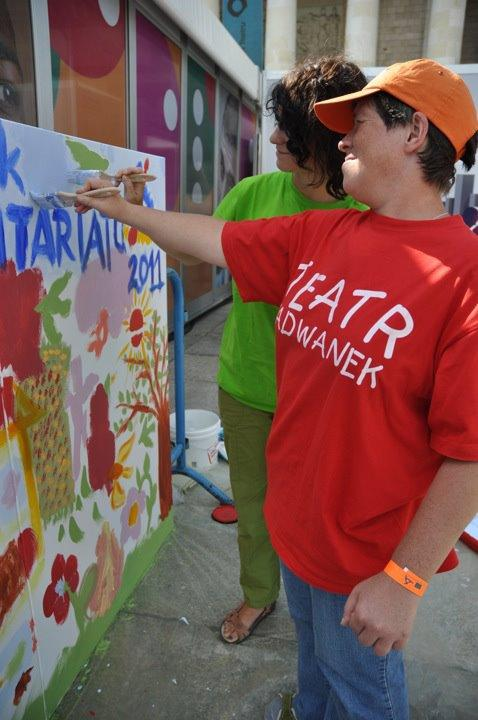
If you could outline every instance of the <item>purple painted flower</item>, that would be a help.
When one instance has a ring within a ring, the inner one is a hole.
[[[121,543],[123,547],[129,538],[137,540],[141,531],[141,515],[145,508],[145,492],[139,491],[135,488],[131,488],[128,493],[127,499],[121,513]]]
[[[20,474],[11,468],[4,477],[4,488],[0,503],[1,504],[8,509],[12,509],[15,505],[17,492],[19,487],[20,479]]]

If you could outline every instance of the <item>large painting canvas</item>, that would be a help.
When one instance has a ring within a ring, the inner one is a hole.
[[[167,360],[166,268],[164,254],[145,236],[91,211],[83,216],[63,207],[39,208],[29,194],[74,189],[67,181],[68,172],[79,169],[113,171],[132,164],[158,176],[147,188],[144,201],[151,207],[165,208],[164,159],[0,120],[0,715],[2,719],[48,717],[135,584],[144,573],[171,526],[171,484]]]

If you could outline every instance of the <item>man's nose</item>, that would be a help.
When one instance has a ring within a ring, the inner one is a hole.
[[[346,134],[338,143],[338,148],[340,152],[346,153],[350,148],[351,147],[350,134]]]

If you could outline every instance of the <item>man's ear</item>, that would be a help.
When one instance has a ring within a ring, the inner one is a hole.
[[[418,111],[413,114],[409,127],[409,133],[406,140],[405,147],[405,153],[415,153],[424,149],[426,144],[427,137],[429,126],[428,118],[421,112]]]

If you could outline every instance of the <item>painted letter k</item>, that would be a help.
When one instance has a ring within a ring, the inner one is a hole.
[[[6,136],[2,121],[0,121],[0,189],[5,189],[7,185],[9,174],[23,195],[25,194],[24,186],[21,178],[15,167],[20,157],[21,152],[19,147],[17,147],[8,155]]]

